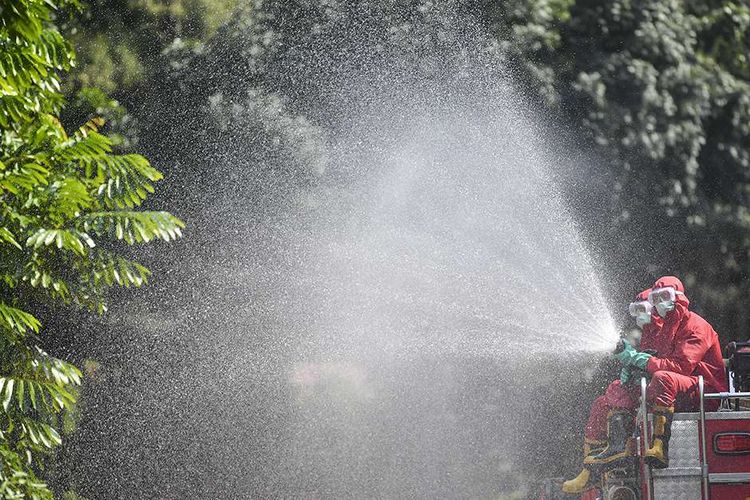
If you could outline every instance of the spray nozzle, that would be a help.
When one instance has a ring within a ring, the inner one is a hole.
[[[615,348],[613,352],[613,354],[618,354],[625,350],[625,342],[628,342],[627,338],[623,337],[621,337],[618,341]]]
[[[622,333],[620,338],[613,353],[613,354],[617,354],[621,352],[625,349],[625,342],[629,343],[632,346],[637,349],[640,343],[641,339],[642,332],[638,329],[634,329]]]

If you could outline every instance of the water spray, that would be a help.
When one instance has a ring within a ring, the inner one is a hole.
[[[203,82],[185,107],[190,130],[155,157],[192,159],[183,151],[196,151],[206,158],[213,183],[198,175],[187,191],[200,194],[201,210],[190,252],[163,257],[175,270],[159,301],[175,318],[162,331],[144,332],[144,311],[129,307],[137,325],[126,332],[143,340],[122,346],[129,360],[156,360],[133,387],[124,375],[107,394],[134,394],[130,399],[104,402],[112,420],[88,433],[96,447],[82,458],[106,448],[113,460],[90,461],[90,475],[110,488],[90,497],[126,497],[147,476],[153,488],[141,496],[173,498],[303,497],[350,498],[492,498],[517,491],[524,464],[550,468],[565,462],[563,440],[542,463],[528,451],[550,446],[548,436],[569,434],[580,425],[574,412],[564,411],[554,420],[537,408],[584,400],[592,361],[610,352],[619,335],[607,306],[587,299],[605,296],[597,267],[559,177],[590,178],[587,164],[573,159],[537,121],[534,110],[498,71],[507,65],[463,21],[427,12],[419,23],[404,23],[400,6],[392,18],[373,18],[368,7],[365,25],[343,15],[310,27],[328,26],[330,41],[294,36],[273,45],[290,47],[274,72],[291,85],[290,107],[310,116],[290,116],[276,97],[264,95],[242,71],[276,59],[236,60],[224,54],[268,54],[273,48],[243,49],[257,39],[254,31],[211,46],[203,58],[211,65],[191,67],[191,82]],[[251,86],[221,95],[214,86],[217,76]],[[311,182],[308,174],[326,164],[325,174]],[[317,133],[308,123],[323,123]]]

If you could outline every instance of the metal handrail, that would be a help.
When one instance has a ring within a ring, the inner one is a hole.
[[[707,449],[706,441],[705,410],[705,403],[704,399],[708,396],[715,396],[715,394],[708,395],[704,393],[704,379],[702,375],[699,375],[698,379],[700,406],[700,427],[701,449],[700,463],[702,479],[702,498],[705,500],[709,500],[710,496],[708,480]]]
[[[742,398],[750,398],[750,392],[721,392],[717,393],[711,393],[703,394],[703,399],[719,399]]]
[[[648,426],[647,391],[647,381],[645,377],[641,377],[641,409],[640,409],[642,420],[642,432],[641,436],[643,448],[644,451],[648,449],[650,443]],[[644,482],[646,489],[646,500],[652,500],[652,493],[650,473],[650,468],[645,463],[643,455],[641,455],[640,464],[641,462],[641,469],[644,474]],[[640,452],[640,445],[639,447],[639,454]]]

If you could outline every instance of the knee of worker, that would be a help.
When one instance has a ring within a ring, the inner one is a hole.
[[[590,418],[594,418],[600,415],[606,415],[609,410],[609,405],[607,404],[607,400],[605,396],[598,396],[593,402],[591,406],[590,413]]]
[[[651,379],[649,386],[656,386],[665,388],[674,386],[675,377],[676,373],[668,371],[661,370],[653,373]]]
[[[595,399],[591,406],[589,418],[584,431],[585,437],[592,440],[601,440],[606,438],[606,425],[607,415],[610,409],[605,396],[600,396]]]
[[[628,386],[624,386],[619,380],[614,380],[608,387],[604,395],[607,404],[611,407],[616,408],[633,409],[637,407],[638,403],[638,395],[634,388]]]
[[[666,401],[673,401],[675,396],[676,386],[673,372],[665,371],[657,371],[652,374],[651,380],[647,388],[647,399],[650,404],[671,405],[664,402]]]

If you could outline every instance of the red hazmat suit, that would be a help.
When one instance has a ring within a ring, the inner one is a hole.
[[[648,404],[668,407],[676,406],[676,411],[694,411],[699,407],[698,376],[703,374],[706,392],[719,392],[727,390],[727,380],[718,336],[708,322],[694,312],[688,310],[689,300],[684,294],[683,284],[675,277],[667,276],[656,281],[653,288],[672,287],[683,294],[676,295],[675,309],[667,313],[664,320],[653,312],[651,324],[644,326],[639,350],[653,349],[658,354],[649,359],[646,368],[652,378],[647,389]],[[618,379],[609,385],[604,395],[596,399],[592,405],[589,420],[585,429],[585,437],[594,440],[606,439],[607,414],[611,408],[636,409],[641,391],[638,386],[623,386]],[[651,290],[646,290],[638,295],[637,300],[645,300]],[[716,409],[713,404],[707,404],[708,409]]]
[[[646,368],[652,378],[648,388],[648,399],[650,403],[668,407],[676,405],[677,410],[696,410],[699,404],[698,385],[698,376],[703,375],[706,392],[718,392],[727,391],[728,386],[725,368],[718,336],[709,323],[699,315],[688,310],[689,300],[684,294],[684,286],[676,277],[668,276],[658,279],[653,288],[672,287],[683,294],[676,295],[675,309],[667,313],[658,337],[663,339],[662,350],[658,350],[658,355],[649,359]]]

